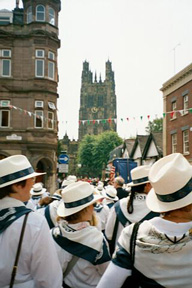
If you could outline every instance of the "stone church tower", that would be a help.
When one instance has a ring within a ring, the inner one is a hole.
[[[83,139],[83,136],[87,134],[92,135],[97,135],[105,131],[116,131],[116,103],[115,86],[114,73],[112,70],[112,63],[108,60],[106,63],[105,79],[103,82],[100,77],[99,81],[97,81],[97,76],[95,73],[95,78],[93,83],[93,75],[89,68],[89,63],[85,61],[83,64],[82,79],[80,100],[79,121],[79,140]]]
[[[57,57],[60,46],[60,41],[58,37],[58,20],[61,4],[61,0],[23,0],[23,8],[19,8],[19,0],[16,0],[16,7],[12,12],[5,9],[0,10],[0,90],[0,159],[17,154],[21,154],[26,155],[36,171],[46,172],[45,176],[35,181],[42,181],[49,192],[54,192],[56,188],[57,160],[57,134],[58,130],[57,115],[57,98],[59,97],[57,92],[58,78]]]

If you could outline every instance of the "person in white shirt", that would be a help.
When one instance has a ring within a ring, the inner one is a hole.
[[[30,163],[26,157],[22,155],[15,155],[6,158],[0,161],[0,288],[6,288],[10,287],[12,272],[15,260],[24,219],[27,220],[25,228],[19,256],[15,278],[13,281],[14,288],[62,288],[62,271],[46,219],[42,216],[29,209],[23,203],[28,200],[30,196],[30,189],[34,183],[35,177],[44,173],[35,173]]]
[[[161,217],[156,217],[150,220],[142,222],[140,225],[134,224],[124,228],[120,236],[113,259],[98,285],[97,288],[111,287],[116,288],[121,287],[128,276],[133,275],[133,282],[131,287],[145,287],[149,288],[154,287],[179,288],[183,287],[187,288],[191,288],[192,284],[192,275],[191,271],[192,263],[192,167],[184,156],[179,153],[173,153],[157,161],[150,170],[149,175],[149,179],[153,187],[148,194],[146,202],[150,210],[161,213]],[[134,230],[136,226],[138,231]]]
[[[59,225],[52,229],[52,233],[58,255],[64,274],[64,287],[79,288],[87,288],[96,287],[97,284],[108,265],[110,260],[110,256],[106,239],[102,233],[95,226],[94,208],[93,204],[104,196],[93,194],[93,187],[87,182],[78,181],[71,184],[63,190],[62,196],[63,200],[60,204],[57,211],[58,215],[60,218]]]

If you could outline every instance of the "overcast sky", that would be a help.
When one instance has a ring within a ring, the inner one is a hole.
[[[163,116],[163,102],[161,88],[163,83],[169,79],[192,62],[192,41],[191,34],[192,22],[191,18],[192,0],[61,0],[62,7],[59,16],[59,37],[61,41],[61,47],[59,51],[59,86],[58,90],[60,97],[58,101],[59,119],[59,138],[63,137],[66,131],[70,139],[78,137],[78,117],[80,102],[81,75],[83,62],[87,60],[93,73],[101,74],[103,81],[105,77],[105,62],[109,59],[112,63],[112,68],[115,73],[117,104],[117,132],[123,139],[140,134],[145,134],[145,127],[148,121],[147,115],[150,115],[150,120]],[[12,10],[15,6],[15,0],[0,0],[0,9],[6,8]],[[20,8],[23,2],[20,0]]]

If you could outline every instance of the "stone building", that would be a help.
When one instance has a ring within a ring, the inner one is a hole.
[[[162,85],[161,91],[163,92],[164,110],[164,114],[163,141],[163,149],[164,155],[177,152],[182,153],[192,165],[192,64],[190,64]]]
[[[112,70],[112,65],[110,61],[106,62],[105,80],[103,82],[100,75],[100,78],[98,82],[96,73],[93,82],[93,74],[89,68],[89,64],[86,60],[83,64],[82,78],[81,89],[80,101],[79,120],[79,140],[81,140],[84,135],[88,134],[93,135],[97,135],[108,130],[116,131],[116,101],[115,86],[114,73]]]
[[[0,159],[15,154],[22,154],[26,155],[36,171],[43,171],[48,173],[37,181],[43,181],[48,191],[53,192],[56,187],[57,157],[56,158],[57,144],[57,133],[58,129],[57,118],[57,100],[58,96],[57,92],[58,80],[57,57],[57,52],[60,46],[60,41],[58,37],[58,15],[61,8],[60,0],[23,0],[23,8],[19,8],[19,1],[17,0],[16,7],[13,11],[1,10],[0,13],[0,121]]]

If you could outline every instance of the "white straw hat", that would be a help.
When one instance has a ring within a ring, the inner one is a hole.
[[[40,173],[34,172],[34,170],[27,158],[26,156],[22,155],[14,155],[0,160],[0,188],[28,179],[34,177],[45,174],[47,173]]]
[[[77,181],[77,177],[74,175],[70,175],[66,178],[68,179],[65,179],[62,183],[61,187],[63,188],[71,184],[72,183],[76,182]]]
[[[30,192],[31,195],[41,195],[45,193],[46,192],[46,188],[43,188],[43,183],[39,182],[37,183],[35,183],[31,189]]]
[[[143,166],[139,166],[131,170],[131,174],[132,182],[128,183],[127,186],[131,186],[129,187],[141,185],[149,182],[149,178],[148,177],[150,168],[152,168],[148,165],[141,165]]]
[[[117,191],[112,185],[108,185],[108,187],[107,185],[103,192],[104,197],[107,199],[115,201],[118,201],[119,199],[117,196]]]
[[[183,155],[179,153],[173,153],[161,159],[154,163],[150,170],[149,179],[153,188],[150,191],[147,196],[146,202],[149,209],[155,212],[164,212],[173,210],[181,208],[188,205],[192,203],[192,167]]]
[[[78,181],[80,182],[75,182],[71,184],[67,187],[63,189],[62,198],[63,200],[58,207],[57,212],[57,214],[61,217],[65,217],[76,213],[96,202],[98,200],[104,198],[102,195],[93,195],[93,192],[94,188],[88,182]]]

